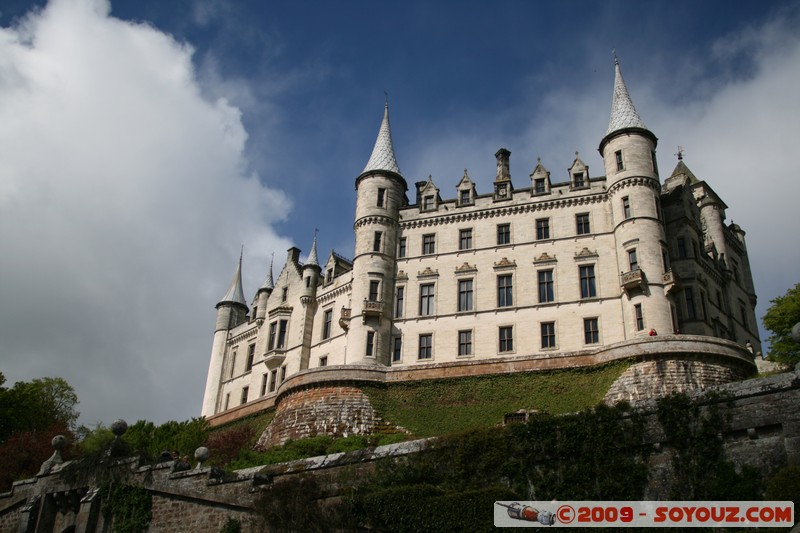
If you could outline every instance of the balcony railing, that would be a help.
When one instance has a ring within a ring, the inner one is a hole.
[[[676,290],[680,288],[680,281],[677,275],[671,270],[662,274],[662,281],[664,284],[664,288],[665,294],[669,293]]]
[[[380,318],[383,313],[384,308],[384,304],[382,301],[378,301],[365,299],[363,303],[362,314],[363,321],[370,316],[374,316]]]
[[[349,325],[351,318],[351,309],[349,308],[342,307],[340,315],[339,322],[340,327],[346,331],[349,329]]]
[[[636,289],[643,288],[645,283],[645,278],[641,269],[636,269],[631,271],[625,272],[620,275],[620,284],[624,291],[630,291]]]

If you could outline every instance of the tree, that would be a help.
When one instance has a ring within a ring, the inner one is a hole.
[[[793,326],[800,321],[800,282],[793,287],[789,289],[785,295],[771,300],[772,305],[762,319],[765,327],[774,334],[768,338],[771,344],[770,359],[793,366],[800,361],[800,345],[791,338],[791,331]]]

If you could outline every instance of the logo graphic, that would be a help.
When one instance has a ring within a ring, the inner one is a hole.
[[[514,519],[532,522],[537,522],[543,525],[553,525],[556,520],[556,516],[551,512],[544,510],[541,511],[532,507],[515,502],[509,505],[498,502],[496,504],[503,507],[507,509],[508,516]]]

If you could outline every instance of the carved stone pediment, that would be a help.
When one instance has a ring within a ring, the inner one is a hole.
[[[584,247],[581,251],[575,254],[575,260],[580,259],[593,258],[598,257],[598,255],[597,251],[592,251],[587,248],[588,247]]]
[[[470,265],[468,262],[464,262],[463,264],[455,269],[455,274],[460,274],[472,272],[476,272],[478,268],[474,265]]]
[[[516,267],[516,261],[509,261],[507,257],[503,257],[499,262],[494,262],[494,269],[508,269]]]
[[[543,263],[556,262],[557,260],[555,256],[551,256],[545,252],[543,252],[539,257],[534,259],[534,263],[536,264]]]
[[[431,277],[438,277],[438,269],[433,271],[430,267],[426,267],[426,269],[420,272],[418,272],[418,278]]]

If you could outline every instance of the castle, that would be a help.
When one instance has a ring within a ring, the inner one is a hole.
[[[512,180],[509,151],[501,147],[496,153],[497,169],[492,191],[480,194],[466,171],[455,187],[455,198],[444,197],[432,179],[416,182],[411,196],[394,154],[387,103],[373,151],[363,171],[356,178],[355,248],[352,260],[333,252],[320,264],[315,239],[306,262],[300,263],[300,250],[292,247],[277,278],[271,269],[248,306],[241,282],[241,259],[229,289],[219,303],[202,412],[213,424],[276,405],[278,414],[319,404],[334,402],[360,381],[398,381],[590,365],[630,357],[635,363],[609,392],[612,400],[700,387],[740,379],[754,372],[753,354],[761,350],[755,313],[756,297],[742,228],[725,222],[725,204],[710,186],[690,172],[680,156],[674,171],[662,182],[656,159],[657,137],[644,125],[631,100],[617,61],[609,126],[599,144],[605,175],[592,177],[577,153],[565,181],[555,180],[539,160],[525,180]],[[357,424],[339,409],[332,415],[343,420],[322,422],[315,417],[313,432],[331,430],[330,424],[368,432],[361,410]],[[331,393],[324,399],[309,393],[323,389]]]

